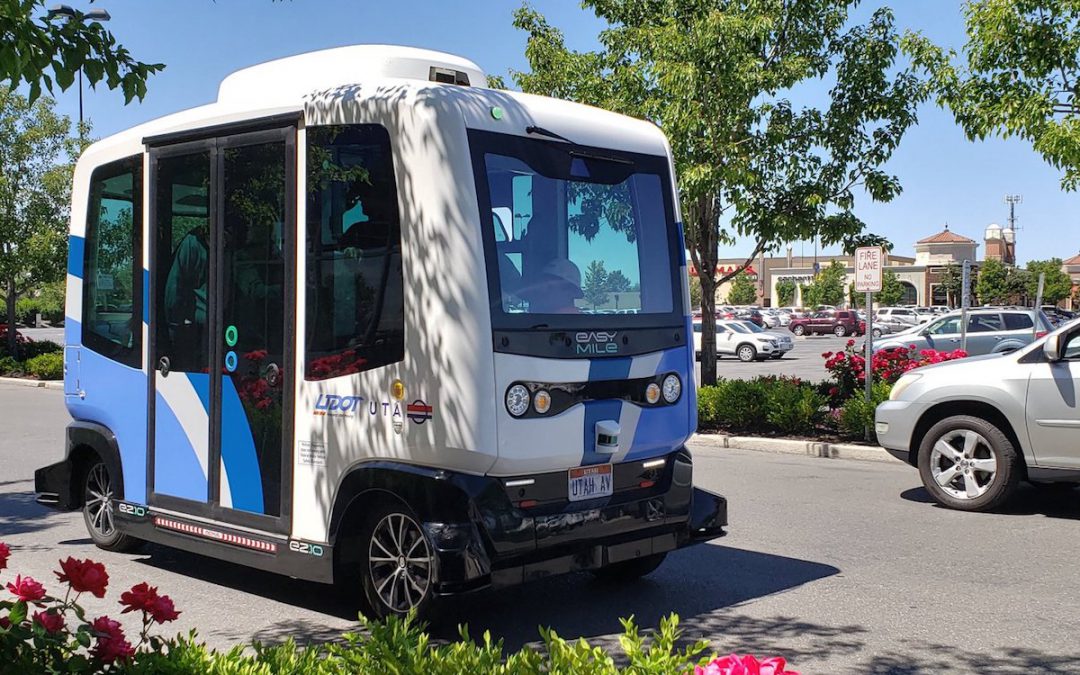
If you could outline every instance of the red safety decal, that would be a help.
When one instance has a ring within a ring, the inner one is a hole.
[[[174,520],[159,516],[155,516],[153,520],[155,526],[176,531],[203,538],[239,546],[259,551],[276,554],[277,548],[276,544],[269,542],[224,532],[193,524]]]

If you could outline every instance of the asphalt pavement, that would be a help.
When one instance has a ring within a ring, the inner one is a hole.
[[[695,482],[729,497],[731,526],[728,537],[675,553],[652,576],[630,587],[607,586],[584,574],[561,577],[502,592],[484,592],[452,604],[434,634],[452,639],[456,622],[467,622],[474,636],[489,628],[512,649],[537,639],[536,625],[552,626],[564,637],[584,636],[617,651],[618,617],[633,615],[642,626],[654,626],[667,612],[679,613],[687,638],[706,637],[719,650],[784,655],[802,673],[1080,673],[1080,579],[1076,562],[1080,557],[1080,492],[1047,494],[1026,487],[1006,513],[964,514],[932,506],[914,471],[902,464],[818,459],[744,451],[697,449]],[[61,457],[65,418],[61,392],[0,385],[0,540],[12,545],[11,567],[0,575],[29,574],[55,589],[57,561],[70,555],[104,561],[110,574],[110,591],[105,600],[87,599],[89,610],[119,618],[118,593],[144,579],[172,596],[182,613],[171,631],[198,630],[201,637],[217,648],[252,639],[264,641],[332,639],[356,625],[353,611],[328,588],[152,545],[137,554],[112,554],[92,547],[79,514],[50,511],[34,502],[32,470]]]
[[[790,334],[786,328],[771,329],[778,333],[790,335],[795,346],[781,359],[770,358],[751,362],[740,362],[737,357],[728,355],[722,356],[717,363],[717,378],[740,379],[751,379],[760,375],[783,375],[816,382],[826,379],[827,373],[824,366],[825,360],[821,355],[825,352],[843,350],[851,337],[839,338],[833,335],[798,337]],[[700,361],[697,365],[697,381],[700,382]],[[863,338],[855,337],[857,344],[862,344]]]

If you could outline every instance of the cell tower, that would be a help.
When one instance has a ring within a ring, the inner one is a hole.
[[[1004,198],[1004,202],[1009,205],[1009,213],[1008,224],[1009,228],[1015,231],[1020,228],[1016,227],[1015,206],[1022,203],[1023,199],[1022,195],[1018,194],[1013,195],[1006,195]]]

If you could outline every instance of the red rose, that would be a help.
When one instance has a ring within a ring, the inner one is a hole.
[[[110,619],[105,615],[94,620],[92,628],[96,635],[96,644],[91,650],[91,655],[104,663],[111,663],[117,660],[125,660],[134,655],[134,649],[126,639],[119,622]]]
[[[160,624],[172,621],[178,618],[179,612],[175,610],[174,603],[168,596],[163,595],[156,598],[150,610],[150,613],[154,621]]]
[[[152,612],[155,603],[158,599],[157,588],[149,586],[145,581],[134,586],[128,591],[122,593],[119,603],[125,606],[121,613],[126,613],[134,611]]]
[[[10,556],[10,550],[6,544],[0,542],[0,570],[6,569],[8,560]]]
[[[17,597],[20,601],[29,602],[36,602],[45,597],[45,589],[41,584],[30,577],[23,577],[19,574],[14,582],[7,583],[7,589]]]
[[[60,613],[51,611],[45,612],[34,612],[33,619],[34,623],[43,627],[47,633],[54,634],[61,632],[65,625],[64,618]]]
[[[61,572],[55,572],[60,582],[68,583],[76,593],[89,592],[100,599],[104,597],[109,578],[103,564],[87,560],[77,560],[70,557],[65,561],[60,561]]]

